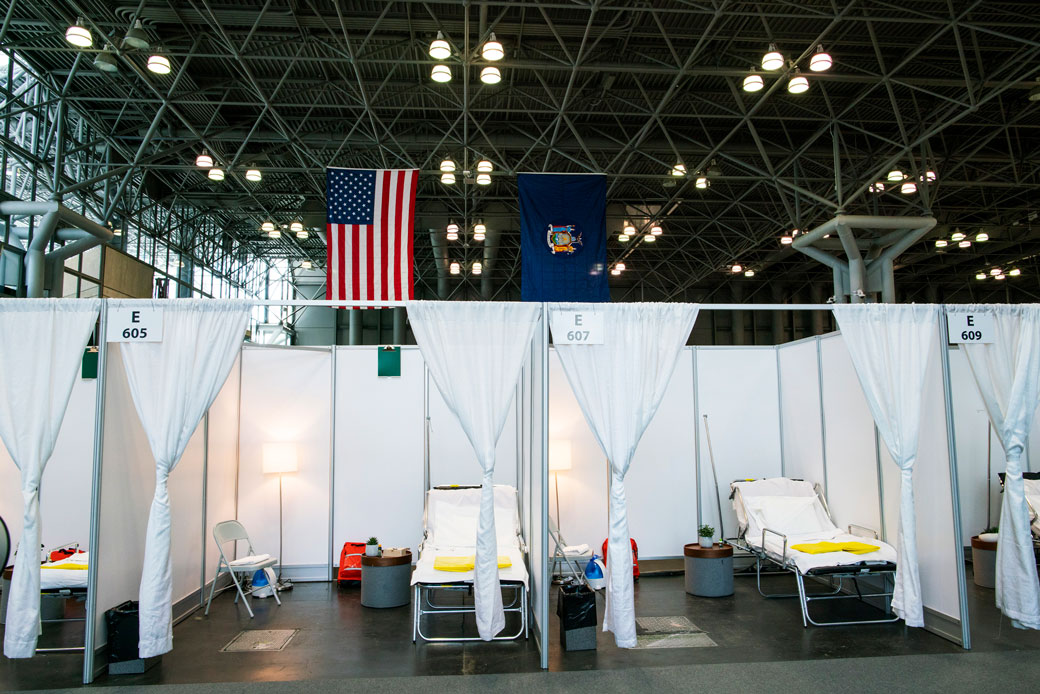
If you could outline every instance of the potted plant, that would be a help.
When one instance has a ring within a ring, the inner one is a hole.
[[[711,548],[713,545],[713,539],[715,532],[714,527],[706,524],[699,526],[698,533],[700,546],[704,548]]]
[[[375,557],[380,556],[380,550],[378,538],[374,537],[370,537],[366,544],[366,556]]]

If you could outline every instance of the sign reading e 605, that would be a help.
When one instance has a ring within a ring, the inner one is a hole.
[[[109,310],[108,314],[107,333],[106,338],[108,342],[162,342],[163,330],[163,310],[158,308],[114,308]]]

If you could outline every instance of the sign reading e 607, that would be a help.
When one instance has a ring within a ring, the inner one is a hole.
[[[163,312],[162,308],[146,307],[138,308],[109,308],[106,336],[107,342],[162,342],[163,330]]]
[[[604,314],[599,312],[575,310],[562,310],[551,313],[550,326],[554,344],[558,345],[569,344],[604,344]]]

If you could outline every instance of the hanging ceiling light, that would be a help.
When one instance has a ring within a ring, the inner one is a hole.
[[[446,229],[446,238],[450,241],[454,241],[458,239],[459,231],[459,226],[454,221],[450,221],[450,222]]]
[[[767,51],[764,55],[761,63],[762,69],[771,71],[779,69],[783,67],[784,61],[782,54],[778,51],[777,47],[774,43],[770,43]]]
[[[486,227],[483,222],[479,222],[474,226],[474,230],[473,237],[474,241],[484,241],[486,236]]]
[[[780,237],[780,243],[783,245],[791,245],[794,239],[792,235],[784,235]]]
[[[488,41],[484,43],[481,54],[484,59],[490,61],[496,61],[501,60],[504,56],[504,49],[502,45],[497,39],[493,31]]]
[[[881,194],[880,193],[884,192],[885,188],[885,184],[880,182],[876,182],[869,185],[869,192]]]
[[[744,276],[749,278],[754,276],[755,275],[755,271],[751,269],[749,269],[744,272]]]
[[[975,239],[976,242],[985,242],[989,240],[989,236],[988,233],[980,231],[976,236]]]
[[[97,54],[93,62],[96,69],[105,72],[113,73],[118,71],[118,63],[114,54],[111,50],[111,46],[106,46],[105,50]]]
[[[1002,270],[999,268],[992,268],[990,271],[990,275],[994,276],[1002,274]]]
[[[476,166],[476,170],[480,173],[491,173],[493,170],[493,166],[490,161],[485,159],[481,159]]]
[[[147,63],[148,70],[156,74],[164,75],[171,73],[171,65],[170,60],[157,49],[157,52],[149,56]]]
[[[721,169],[717,163],[718,160],[712,159],[706,171],[706,174],[709,178],[714,177],[721,175]]]
[[[799,69],[796,68],[793,75],[789,79],[787,87],[788,92],[792,94],[798,94],[806,92],[809,88],[809,83],[807,78],[803,75],[801,75]]]
[[[1005,279],[1005,275],[1003,274],[999,274],[994,276],[994,279],[999,280],[1003,280]]]
[[[490,185],[491,181],[491,177],[489,173],[478,173],[476,177],[476,183],[479,185]]]
[[[303,231],[303,226],[302,222],[298,221],[294,221],[290,223],[290,231],[296,233]]]
[[[124,45],[140,50],[144,50],[148,49],[150,44],[148,36],[143,27],[141,20],[137,19],[132,27],[129,29],[124,37]]]
[[[205,149],[196,157],[195,166],[202,168],[212,168],[214,164],[214,160]]]
[[[1021,274],[1021,270],[1017,268],[1012,268],[1008,273],[1009,276],[1020,276]]]
[[[250,168],[245,172],[245,176],[246,180],[254,182],[258,182],[262,180],[262,175],[259,169],[254,168]]]
[[[695,183],[695,187],[699,189],[704,189],[708,188],[710,184],[706,176],[697,176]]]
[[[631,236],[631,235],[635,235],[636,231],[635,226],[626,220],[623,226],[623,234]]]
[[[944,248],[948,246],[948,242],[944,239],[936,239],[934,243],[935,247],[938,248]]]
[[[264,221],[261,225],[261,231],[268,233],[275,230],[275,224],[271,221]]]
[[[903,180],[904,176],[901,170],[891,170],[887,175],[886,179],[890,182],[898,182]]]
[[[623,262],[616,262],[615,267],[619,272],[622,271],[626,270],[627,268],[626,264]]]
[[[433,81],[442,83],[450,81],[452,77],[450,68],[446,65],[442,64],[436,64],[432,69],[431,74],[431,78]]]
[[[309,238],[309,231],[305,230],[300,231],[296,232],[297,239],[302,240]]]
[[[620,275],[622,271],[616,267],[610,270],[612,276],[618,276]]]
[[[745,77],[743,81],[743,90],[747,92],[757,92],[764,88],[764,82],[762,77],[756,73],[753,72]]]
[[[975,274],[975,278],[978,280],[985,280],[988,276],[984,273],[982,272]]]
[[[453,173],[443,173],[441,176],[441,183],[447,185],[454,185],[456,181],[455,174]]]
[[[449,266],[449,270],[450,274],[454,275],[458,275],[460,272],[460,264],[456,261],[452,261]]]
[[[482,275],[482,263],[479,261],[474,261],[472,265],[472,275]]]
[[[921,181],[933,182],[937,180],[937,175],[934,170],[927,170],[920,178]]]
[[[224,171],[219,168],[211,168],[207,175],[210,180],[217,181],[223,181],[225,177]]]
[[[68,43],[81,48],[86,48],[91,47],[93,42],[91,33],[82,17],[78,17],[76,22],[68,27],[65,33],[65,38]]]
[[[907,195],[915,193],[917,189],[916,183],[909,181],[901,184],[900,188],[900,192],[905,195]]]
[[[278,229],[274,229],[268,232],[269,238],[273,239],[277,239],[281,237],[281,231]]]
[[[618,241],[624,243],[628,242],[630,239],[630,235],[625,233],[622,233],[618,235]]]
[[[735,274],[743,271],[743,269],[742,265],[736,263],[731,266],[730,271]]]
[[[656,242],[657,239],[655,235],[650,234],[646,234],[644,237],[644,241],[647,242]]]
[[[967,248],[971,246],[972,242],[968,240],[963,240],[958,243],[959,248]]]
[[[500,83],[502,78],[500,70],[494,66],[488,66],[481,69],[480,78],[481,82],[491,85]]]
[[[652,235],[657,236],[662,235],[663,230],[659,223],[654,223],[651,227],[650,232]]]
[[[308,270],[312,269],[312,262],[309,260],[304,260],[301,264],[301,268]]]
[[[966,235],[958,230],[956,230],[951,236],[951,241],[958,242],[964,240],[966,237]]]
[[[451,49],[450,45],[444,38],[442,32],[438,31],[436,38],[431,43],[428,51],[430,56],[436,60],[445,60],[451,56]]]
[[[817,46],[817,50],[811,58],[810,61],[810,70],[817,72],[827,71],[832,65],[832,59],[829,53],[826,52],[821,44]]]
[[[681,162],[677,162],[672,168],[670,172],[672,176],[677,177],[684,177],[687,172],[685,165]]]
[[[456,165],[454,161],[449,158],[446,158],[440,162],[440,171],[446,173],[453,173],[456,169]]]

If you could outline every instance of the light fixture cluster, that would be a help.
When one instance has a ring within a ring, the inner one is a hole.
[[[797,236],[802,233],[800,229],[795,228],[785,234],[781,235],[780,240],[781,245],[791,245]]]
[[[205,148],[197,156],[195,160],[195,166],[202,169],[207,169],[207,177],[211,180],[217,182],[225,180],[225,173],[224,169],[217,166],[213,157]],[[254,165],[250,165],[245,171],[244,176],[247,181],[254,182],[260,182],[262,179],[262,172]]]
[[[898,185],[899,192],[905,195],[909,195],[917,192],[917,182],[914,181],[912,175],[906,174],[898,169],[892,169],[886,176],[886,180],[872,183],[868,186],[869,192],[879,194],[885,192],[886,186],[894,191]],[[933,170],[929,169],[918,177],[919,182],[931,183],[937,181],[937,173]]]
[[[1022,274],[1020,269],[1014,268],[1006,271],[997,267],[993,267],[988,272],[982,271],[978,272],[975,276],[977,280],[985,280],[991,278],[997,280],[1003,280],[1007,277],[1017,277]]]
[[[626,263],[619,261],[614,264],[614,266],[609,273],[613,276],[620,276],[622,272],[626,269]]]
[[[734,262],[728,269],[731,275],[736,275],[743,274],[745,277],[750,278],[756,276],[756,272],[754,269],[745,266],[738,262]]]
[[[452,57],[452,47],[444,37],[442,32],[438,32],[436,38],[431,42],[428,53],[432,59],[439,61],[446,61]],[[504,56],[504,49],[502,44],[492,32],[481,48],[481,56],[485,61],[494,62],[501,60]],[[450,66],[444,62],[438,62],[431,70],[431,79],[436,82],[444,83],[452,80],[452,74]],[[481,82],[491,85],[498,84],[502,79],[501,71],[497,66],[487,65],[481,69],[480,78]]]
[[[966,234],[956,228],[948,240],[944,238],[935,239],[934,246],[938,249],[946,248],[952,243],[956,244],[960,248],[970,248],[973,241],[969,239]],[[974,241],[978,243],[982,243],[989,240],[989,235],[984,231],[978,231],[974,237]]]
[[[651,243],[656,242],[657,238],[663,234],[663,228],[660,222],[654,221],[648,222],[647,233],[643,235],[643,241]],[[632,239],[637,233],[636,226],[626,219],[623,225],[622,231],[618,236],[618,241],[622,243],[626,243]]]
[[[784,57],[775,44],[770,43],[761,61],[761,70],[769,72],[779,70],[785,65]],[[822,72],[830,69],[833,63],[830,55],[820,44],[810,58],[809,70],[813,72]],[[794,70],[788,78],[787,89],[789,93],[798,94],[806,92],[809,88],[809,82],[807,77],[801,73],[799,68],[795,65]],[[743,79],[743,90],[749,92],[756,92],[762,90],[765,86],[763,76],[752,67],[750,73]]]
[[[479,185],[491,185],[491,177],[494,167],[490,160],[481,158],[476,165],[476,172],[475,182]],[[447,185],[454,185],[457,179],[455,174],[457,167],[455,161],[447,157],[440,162],[441,179],[441,183]],[[470,176],[470,171],[463,171],[463,176]]]
[[[83,17],[78,17],[75,22],[66,29],[65,38],[68,43],[78,48],[91,48],[94,44],[93,35]],[[151,47],[150,40],[139,18],[128,30],[122,42],[123,47],[146,51]],[[117,72],[119,68],[115,48],[107,42],[103,49],[96,54],[93,63],[96,69],[110,73]],[[164,75],[170,73],[172,69],[170,60],[161,46],[156,46],[150,53],[146,62],[148,70],[156,74]]]
[[[487,228],[482,220],[478,220],[473,227],[472,238],[475,242],[482,242],[486,239]],[[460,227],[454,220],[450,220],[446,228],[446,241],[456,241],[459,239]]]

